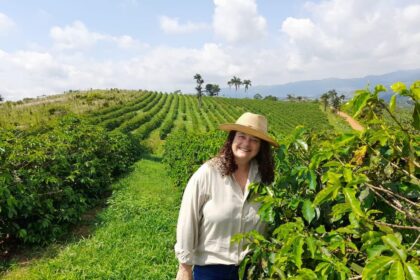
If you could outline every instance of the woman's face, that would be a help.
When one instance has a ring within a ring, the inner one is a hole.
[[[235,136],[232,143],[232,149],[235,160],[237,164],[243,163],[247,163],[257,155],[259,151],[261,143],[261,140],[258,138],[242,132],[236,132]]]

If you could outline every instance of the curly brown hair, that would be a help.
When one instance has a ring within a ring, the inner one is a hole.
[[[258,170],[261,178],[261,182],[265,184],[271,184],[274,180],[274,162],[272,149],[269,143],[261,139],[260,149],[258,153],[255,158],[258,164]],[[232,174],[236,171],[238,167],[234,159],[234,155],[232,150],[232,146],[233,140],[236,134],[236,131],[230,131],[226,140],[218,154],[217,157],[219,160],[219,168],[223,176],[227,176]]]

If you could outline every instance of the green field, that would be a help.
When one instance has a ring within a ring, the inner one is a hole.
[[[113,194],[109,199],[108,206],[89,227],[93,227],[90,238],[74,241],[72,236],[63,238],[69,242],[53,244],[42,248],[45,253],[34,254],[29,247],[23,250],[24,257],[18,255],[3,263],[3,273],[6,279],[88,279],[94,278],[111,279],[131,279],[142,272],[148,271],[151,275],[146,279],[171,279],[177,266],[172,251],[174,240],[174,229],[177,212],[172,210],[177,208],[180,194],[173,190],[167,190],[173,186],[166,177],[162,177],[165,172],[159,160],[151,161],[140,160],[134,171],[112,186]],[[158,156],[162,155],[165,139],[173,132],[195,133],[215,130],[219,124],[234,121],[243,112],[248,111],[265,114],[269,119],[272,134],[278,136],[288,134],[296,125],[305,125],[312,129],[330,128],[326,117],[317,104],[306,102],[299,103],[256,100],[244,100],[215,97],[203,97],[202,108],[198,107],[196,96],[138,91],[93,91],[72,93],[40,99],[28,100],[22,102],[2,104],[0,112],[0,122],[4,128],[21,130],[21,134],[40,135],[62,117],[72,113],[85,118],[92,124],[103,127],[109,131],[118,131],[132,135],[152,152]],[[156,173],[160,175],[160,181],[153,177]],[[155,210],[151,206],[156,199]],[[156,263],[161,263],[163,267],[156,267]],[[19,265],[23,258],[25,265]]]
[[[5,279],[174,279],[178,263],[173,252],[177,214],[183,186],[194,168],[211,156],[210,150],[216,152],[223,135],[216,133],[218,124],[232,122],[246,111],[263,114],[269,119],[270,133],[281,143],[276,155],[277,178],[270,191],[259,190],[267,206],[261,214],[276,228],[270,241],[251,238],[257,247],[254,259],[250,261],[260,277],[307,279],[346,279],[350,276],[373,275],[372,279],[381,279],[384,275],[393,279],[416,279],[418,259],[416,235],[411,230],[417,225],[390,207],[364,187],[366,182],[390,197],[395,189],[399,191],[393,199],[404,197],[395,207],[410,218],[418,205],[416,201],[418,193],[417,163],[419,136],[409,130],[388,126],[377,118],[365,122],[368,133],[354,133],[345,122],[328,112],[323,112],[319,103],[241,99],[204,96],[200,108],[196,96],[142,91],[94,90],[0,105],[0,163],[6,172],[0,176],[0,213],[2,219],[0,237],[0,278]],[[368,97],[377,98],[366,91],[363,102],[356,102],[353,109],[360,109]],[[392,230],[403,227],[402,233]],[[89,216],[88,222],[82,217]]]

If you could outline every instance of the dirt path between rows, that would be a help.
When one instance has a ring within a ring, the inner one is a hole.
[[[350,125],[354,130],[360,131],[364,130],[364,127],[358,122],[350,116],[344,112],[338,111],[337,114],[345,119]]]

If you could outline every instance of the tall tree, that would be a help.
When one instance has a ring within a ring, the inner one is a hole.
[[[252,86],[251,81],[252,80],[245,79],[247,80],[243,80],[242,84],[243,84],[245,88],[245,92],[248,90],[249,86]]]
[[[4,100],[1,94],[0,96],[0,102],[2,102]]]
[[[329,90],[327,93],[329,97],[330,103],[333,108],[334,112],[336,112],[340,110],[341,104],[341,99],[338,95],[338,94],[335,89],[331,89],[333,90]]]
[[[227,83],[229,87],[230,90],[232,86],[233,85],[232,80],[228,81]]]
[[[201,108],[202,100],[202,96],[203,94],[202,89],[202,85],[204,82],[204,81],[201,76],[201,75],[197,73],[193,78],[196,80],[197,86],[195,88],[197,92],[197,95],[199,108]]]
[[[323,93],[325,94],[322,94],[320,98],[321,98],[322,103],[324,106],[324,110],[325,112],[329,103],[328,100],[329,100],[329,96],[328,93]]]
[[[219,85],[215,84],[207,84],[206,83],[205,90],[209,96],[218,96],[219,93],[221,89],[220,89]]]
[[[231,78],[231,79],[228,83],[228,85],[231,85],[229,86],[234,85],[235,87],[235,91],[237,91],[240,87],[242,83],[241,79],[239,77],[233,76],[233,78]]]

